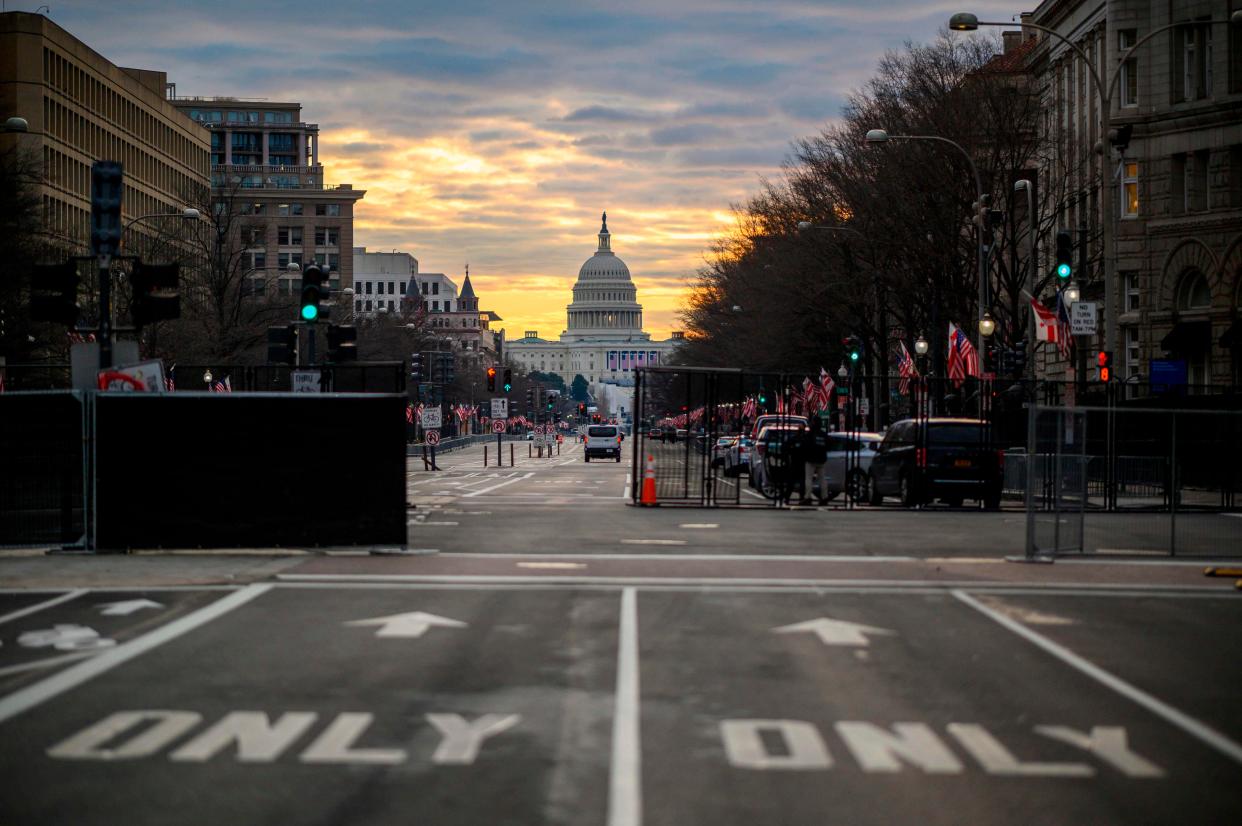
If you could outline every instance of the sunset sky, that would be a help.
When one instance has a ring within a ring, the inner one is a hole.
[[[730,207],[755,191],[762,176],[775,176],[794,139],[815,133],[838,115],[846,96],[869,78],[885,50],[933,38],[955,10],[1007,21],[1023,7],[993,0],[962,4],[937,0],[822,0],[818,2],[703,0],[505,0],[298,2],[279,0],[64,0],[52,4],[51,18],[116,64],[166,71],[181,95],[230,96],[301,102],[305,121],[318,123],[326,181],[368,190],[356,211],[355,243],[373,250],[403,250],[416,256],[423,272],[445,272],[459,282],[467,262],[483,308],[498,311],[511,337],[532,329],[549,338],[560,334],[579,265],[594,251],[601,210],[607,210],[614,249],[633,273],[648,330],[661,339],[679,326],[676,309],[711,240],[731,223]],[[9,1],[8,10],[34,10],[35,4]]]

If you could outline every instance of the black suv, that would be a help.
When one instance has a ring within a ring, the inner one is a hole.
[[[906,419],[895,423],[886,434],[875,455],[870,468],[871,483],[870,502],[879,505],[884,496],[898,496],[904,506],[913,506],[937,499],[957,507],[967,498],[980,500],[986,508],[994,509],[1000,506],[1003,475],[1003,452],[993,445],[991,425],[985,421],[955,418],[932,418],[925,420]]]

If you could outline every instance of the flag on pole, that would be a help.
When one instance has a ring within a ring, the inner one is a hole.
[[[899,341],[900,350],[898,364],[898,371],[901,378],[899,382],[899,392],[903,395],[909,395],[910,380],[919,376],[916,366],[903,341]]]
[[[965,380],[965,376],[979,376],[979,366],[977,352],[963,331],[950,321],[949,326],[949,349],[947,361],[947,372],[950,379],[954,381],[955,387],[960,387]]]
[[[1071,330],[1069,305],[1064,299],[1064,290],[1057,292],[1057,344],[1062,358],[1068,359],[1071,340]]]
[[[828,409],[831,404],[831,399],[835,390],[835,382],[830,374],[821,366],[819,377],[820,389],[820,394],[823,408]]]
[[[1032,297],[1031,304],[1034,316],[1036,340],[1059,343],[1059,326],[1057,314],[1043,306],[1041,302]]]

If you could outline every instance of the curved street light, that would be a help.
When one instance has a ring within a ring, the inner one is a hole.
[[[939,135],[891,135],[884,129],[877,128],[866,131],[864,140],[867,145],[878,145],[897,140],[916,140],[940,142],[956,149],[966,161],[974,179],[978,202],[981,206],[985,195],[980,174],[974,160],[966,149],[954,140]],[[978,322],[981,329],[988,302],[987,265],[982,225],[978,233],[977,253],[978,281]],[[980,332],[977,347],[982,352],[985,336]]]

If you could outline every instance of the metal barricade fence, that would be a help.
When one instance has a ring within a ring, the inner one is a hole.
[[[1029,558],[1070,552],[1215,556],[1242,556],[1242,503],[1237,495],[1242,484],[1242,412],[1231,410],[1197,410],[1124,407],[1030,408],[1030,437],[1026,502]]]
[[[84,453],[87,414],[84,395],[73,390],[40,392],[6,392],[0,395],[0,546],[83,545],[85,540],[86,524],[85,496],[87,473],[87,458]]]

